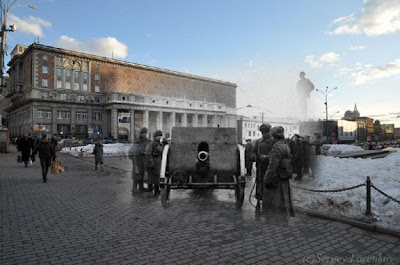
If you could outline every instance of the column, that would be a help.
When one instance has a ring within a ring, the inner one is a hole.
[[[135,118],[134,114],[134,110],[132,110],[134,109],[130,110],[130,135],[128,136],[128,140],[133,141],[135,140],[135,127],[134,116]]]
[[[172,128],[176,126],[176,112],[171,112],[171,127],[170,134],[172,137]]]
[[[111,137],[115,139],[118,139],[118,110],[116,109],[111,109]]]
[[[193,127],[199,127],[198,124],[198,114],[196,113],[194,114],[193,115]]]
[[[206,114],[202,115],[204,116],[203,123],[203,127],[208,127],[208,115]]]
[[[87,110],[87,129],[88,131],[92,129],[93,129],[92,112],[92,107],[89,107]],[[92,136],[94,135],[89,135],[89,137]]]
[[[187,114],[185,111],[182,116],[182,127],[187,127]]]
[[[76,127],[75,129],[76,119],[76,111],[74,106],[71,107],[70,116],[70,130],[71,130],[70,132],[72,136],[75,136],[75,131]],[[65,135],[65,132],[64,133]]]
[[[51,133],[52,135],[58,133],[57,130],[57,107],[52,107],[52,131]]]
[[[163,112],[161,111],[158,112],[157,123],[157,129],[163,131]],[[165,134],[164,131],[163,133]]]
[[[149,111],[147,110],[144,111],[143,120],[143,127],[145,127],[149,130],[150,130],[149,125]]]

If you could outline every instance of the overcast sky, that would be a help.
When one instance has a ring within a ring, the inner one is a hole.
[[[167,0],[107,0],[35,0],[31,1],[21,0],[16,4],[35,4],[37,9],[18,6],[11,10],[8,17],[8,24],[17,24],[17,31],[8,33],[7,42],[9,53],[16,44],[30,45],[36,38],[42,44],[81,51],[118,59],[237,83],[237,108],[250,104],[260,107],[279,116],[296,116],[295,102],[296,85],[300,71],[304,71],[317,88],[322,90],[336,88],[328,97],[329,114],[338,119],[356,104],[362,116],[369,116],[385,123],[394,123],[400,128],[399,108],[400,86],[400,0],[269,0]],[[310,118],[325,118],[324,94],[313,91],[310,100]]]

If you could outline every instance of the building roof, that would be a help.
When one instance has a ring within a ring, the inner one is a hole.
[[[33,43],[24,51],[22,55],[15,55],[10,61],[7,65],[11,66],[17,58],[28,54],[31,50],[35,49],[47,51],[56,53],[68,56],[72,56],[81,57],[105,63],[114,64],[123,66],[128,67],[161,73],[169,75],[175,76],[197,80],[202,81],[215,83],[232,87],[236,88],[238,86],[234,83],[228,82],[210,78],[198,76],[166,69],[134,63],[96,55],[60,48]]]

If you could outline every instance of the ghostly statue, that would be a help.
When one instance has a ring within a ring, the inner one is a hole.
[[[297,83],[297,95],[300,115],[300,119],[307,119],[307,98],[310,98],[310,94],[314,89],[314,85],[310,80],[305,78],[305,72],[300,72],[300,76],[299,74],[300,79]]]

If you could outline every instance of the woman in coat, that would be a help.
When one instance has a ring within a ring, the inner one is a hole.
[[[163,145],[160,141],[162,134],[161,130],[157,130],[154,134],[153,141],[149,142],[146,147],[145,154],[146,164],[148,176],[148,181],[149,191],[152,191],[154,187],[154,194],[159,196],[160,192],[159,186],[160,178],[161,161],[162,159]]]
[[[37,152],[39,155],[41,166],[42,172],[43,182],[47,182],[47,179],[48,169],[51,165],[51,161],[53,157],[53,161],[54,161],[56,157],[55,152],[54,145],[51,144],[48,139],[46,135],[45,135],[41,138],[41,142],[36,146],[32,155],[33,156],[35,156]]]
[[[103,164],[103,145],[101,141],[97,141],[93,150],[93,154],[95,155],[95,165],[94,169],[97,170],[97,165],[100,164],[101,170],[102,171],[104,171]]]
[[[147,132],[148,132],[147,128],[142,128],[140,131],[139,139],[134,141],[132,146],[129,150],[129,158],[131,159],[133,167],[132,172],[133,186],[132,191],[136,192],[137,191],[141,192],[145,191],[143,186],[146,169],[145,151],[146,147],[149,142],[147,136]]]
[[[22,160],[24,163],[26,168],[27,166],[28,168],[29,159],[31,156],[31,150],[33,150],[34,146],[34,142],[32,138],[30,138],[27,132],[26,132],[22,138],[18,141],[18,145],[17,147],[18,151],[21,151],[22,155]]]

